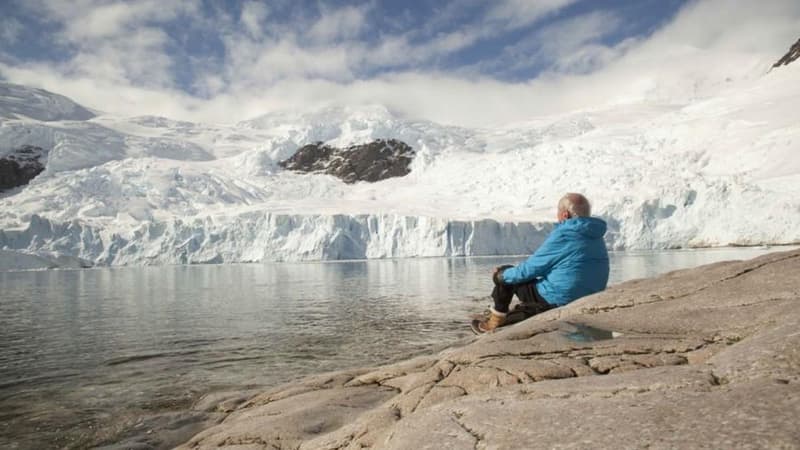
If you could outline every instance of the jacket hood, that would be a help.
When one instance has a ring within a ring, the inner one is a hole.
[[[562,223],[557,225],[562,231],[578,233],[586,237],[594,239],[603,237],[607,230],[607,225],[604,220],[594,217],[577,217],[566,220]]]

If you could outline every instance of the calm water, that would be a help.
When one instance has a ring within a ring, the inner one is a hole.
[[[185,410],[205,392],[270,386],[310,373],[385,362],[445,345],[470,335],[467,317],[488,305],[489,273],[494,266],[522,258],[473,258],[469,259],[429,259],[259,265],[187,266],[22,272],[0,272],[0,448],[85,447],[100,443],[111,443],[130,435],[143,418],[168,411]],[[765,248],[735,248],[727,249],[625,253],[612,253],[611,283],[722,260],[751,258],[770,251]]]

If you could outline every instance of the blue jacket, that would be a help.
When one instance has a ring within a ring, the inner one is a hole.
[[[581,297],[601,291],[607,286],[609,271],[609,260],[603,237],[608,226],[602,219],[591,217],[575,217],[558,224],[534,254],[518,266],[507,269],[502,273],[504,284],[516,284],[538,279],[536,286],[539,293],[548,303],[561,306]]]

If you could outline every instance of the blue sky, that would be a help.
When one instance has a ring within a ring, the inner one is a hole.
[[[547,38],[560,26],[585,27],[571,32],[574,40],[563,45],[577,46],[590,43],[610,48],[625,40],[649,35],[671,19],[687,0],[583,0],[496,2],[466,0],[444,1],[273,1],[255,2],[242,0],[221,2],[206,0],[201,2],[185,2],[162,14],[145,11],[150,7],[159,8],[160,3],[138,2],[146,14],[141,14],[131,3],[126,7],[127,23],[116,15],[114,2],[85,2],[78,8],[100,17],[86,22],[87,33],[78,33],[75,39],[52,39],[57,35],[70,34],[74,19],[59,9],[70,7],[66,2],[3,2],[3,59],[12,62],[65,62],[81,53],[93,26],[99,38],[108,32],[100,22],[118,21],[117,26],[154,27],[166,33],[160,44],[172,62],[168,69],[169,80],[179,89],[198,95],[203,95],[196,82],[205,72],[224,69],[232,36],[242,32],[257,42],[274,42],[289,36],[296,45],[307,47],[355,44],[378,51],[382,45],[396,44],[397,54],[383,56],[380,61],[357,64],[360,55],[352,55],[352,64],[346,74],[322,70],[309,72],[312,76],[329,79],[368,78],[396,71],[413,70],[456,72],[466,77],[479,76],[508,81],[526,81],[547,70],[590,70],[592,61],[584,61],[585,66],[562,67],[559,60],[568,49],[561,49]],[[147,82],[130,73],[131,81]]]
[[[539,89],[544,97],[529,94],[531,99],[557,100],[544,94],[556,84],[603,74],[632,58],[648,59],[645,53],[690,48],[705,53],[735,46],[738,53],[758,54],[787,47],[800,17],[797,0],[765,0],[757,3],[732,0],[513,0],[310,1],[110,0],[0,0],[0,77],[9,81],[49,88],[96,108],[127,114],[150,113],[213,120],[241,118],[276,109],[304,107],[312,104],[379,102],[409,114],[457,123],[464,122],[431,105],[434,101],[457,100],[469,92],[490,92],[477,104],[500,103],[525,89],[528,93]],[[753,27],[757,45],[735,38],[736,26]],[[423,104],[415,110],[412,101]]]

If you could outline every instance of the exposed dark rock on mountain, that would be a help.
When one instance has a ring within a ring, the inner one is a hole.
[[[351,146],[345,149],[341,149],[327,145],[320,142],[303,146],[290,158],[278,164],[285,169],[303,172],[322,173],[333,175],[348,183],[354,183],[358,181],[374,182],[394,177],[406,176],[410,171],[409,167],[415,155],[415,151],[405,143],[394,139],[388,140],[377,140],[367,144]]]
[[[44,165],[41,160],[45,152],[41,148],[29,145],[25,145],[14,151],[4,157],[0,158],[0,192],[27,184],[32,179],[44,170]]]
[[[791,63],[800,58],[800,38],[798,41],[792,45],[787,53],[779,60],[773,65],[773,68],[787,65]]]

